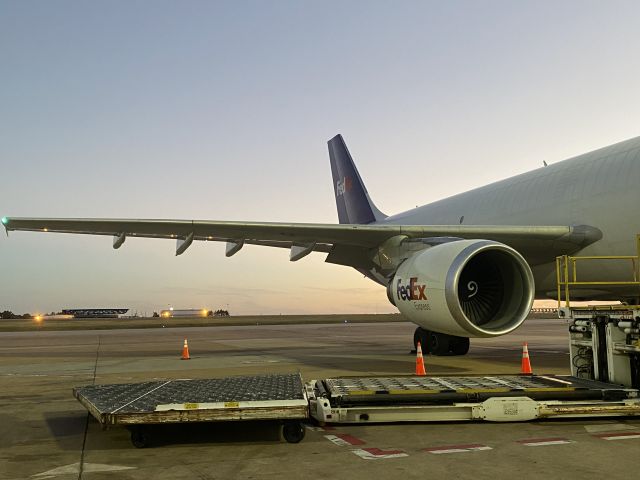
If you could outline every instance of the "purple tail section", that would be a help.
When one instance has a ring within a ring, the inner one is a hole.
[[[352,158],[341,135],[338,134],[328,142],[331,167],[339,221],[340,224],[367,224],[382,220],[387,216],[379,211],[371,200],[364,184],[356,168]]]

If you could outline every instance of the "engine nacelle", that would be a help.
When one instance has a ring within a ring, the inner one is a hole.
[[[511,332],[523,323],[531,308],[534,297],[534,280],[530,267],[521,255],[509,246],[490,240],[461,240],[435,246],[412,255],[399,266],[387,290],[390,301],[410,320],[428,330],[464,337],[493,337]]]

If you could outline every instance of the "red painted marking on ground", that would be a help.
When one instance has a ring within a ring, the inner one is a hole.
[[[351,435],[347,434],[335,434],[335,437],[336,436],[348,443],[354,446],[367,444],[366,443],[366,442]]]
[[[478,444],[465,444],[463,445],[451,445],[436,447],[432,447],[423,449],[423,451],[428,451],[426,452],[433,451],[445,450],[462,449],[474,449],[486,447],[486,445]]]
[[[408,454],[401,450],[384,450],[377,448],[368,448],[364,449],[352,449],[351,452],[361,458],[365,460],[371,460],[390,459],[408,457]]]
[[[394,455],[406,453],[404,451],[400,450],[384,450],[377,448],[365,448],[361,450],[364,450],[375,456],[390,455]]]
[[[547,442],[566,441],[570,441],[566,438],[554,437],[550,438],[538,438],[519,440],[518,439],[516,443],[542,443]]]
[[[444,445],[441,447],[437,447],[425,448],[424,451],[427,452],[431,452],[435,450],[446,450],[461,449],[459,450],[470,448],[475,448],[486,447],[486,445],[482,445],[478,443],[471,443],[467,445]]]

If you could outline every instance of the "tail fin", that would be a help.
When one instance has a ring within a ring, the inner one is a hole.
[[[328,142],[331,167],[339,221],[342,224],[367,224],[384,219],[386,215],[379,211],[371,200],[364,184],[356,168],[352,158],[341,135],[338,134]]]

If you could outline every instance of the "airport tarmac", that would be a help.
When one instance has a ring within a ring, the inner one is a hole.
[[[246,423],[165,427],[156,433],[154,448],[138,449],[132,447],[127,430],[118,427],[105,431],[71,395],[72,387],[94,383],[123,383],[168,378],[201,378],[264,373],[301,372],[305,380],[335,376],[405,374],[413,372],[416,356],[408,354],[414,327],[411,323],[345,323],[337,324],[264,325],[217,327],[19,332],[0,332],[0,478],[19,479],[123,478],[186,479],[348,478],[557,478],[633,478],[640,467],[640,419],[604,419],[593,421],[541,421],[517,424],[463,423],[340,426],[327,429],[311,426],[301,444],[280,442],[278,425]],[[535,373],[570,373],[565,320],[531,318],[516,333],[493,339],[475,339],[467,357],[425,357],[428,374],[518,373],[522,341],[527,340]],[[184,337],[188,338],[192,360],[179,360]]]

